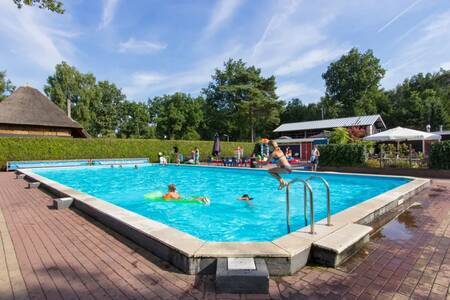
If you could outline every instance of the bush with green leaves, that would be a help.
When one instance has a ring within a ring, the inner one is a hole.
[[[450,141],[444,141],[439,143],[433,144],[431,146],[429,156],[429,164],[431,168],[436,169],[450,169]]]
[[[330,134],[329,139],[330,144],[347,144],[351,141],[351,137],[347,128],[339,127],[333,129]]]
[[[364,164],[366,160],[365,150],[365,146],[361,144],[329,144],[327,145],[319,145],[320,157],[320,165],[327,166],[360,166]]]
[[[152,161],[157,161],[158,153],[161,152],[165,155],[171,155],[173,151],[173,147],[177,146],[179,150],[186,158],[190,157],[191,152],[195,147],[199,147],[202,162],[206,160],[211,155],[213,143],[212,141],[157,140],[153,139],[87,139],[45,138],[12,138],[6,137],[0,139],[0,169],[5,169],[6,163],[8,161],[43,160],[88,159],[103,158],[134,158],[143,157],[148,158]],[[253,148],[253,144],[242,142],[221,142],[222,156],[234,156],[234,150],[239,146],[244,148],[244,153],[249,156]]]

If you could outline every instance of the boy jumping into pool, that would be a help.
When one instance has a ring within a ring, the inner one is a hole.
[[[174,184],[169,184],[168,187],[168,193],[166,193],[163,197],[163,199],[167,201],[176,200],[180,200],[181,198],[180,194],[176,191],[176,185]],[[196,200],[204,204],[209,204],[210,202],[210,200],[206,197],[194,197],[191,199]]]
[[[285,173],[290,173],[292,172],[292,168],[283,152],[278,145],[276,141],[272,140],[269,143],[273,150],[269,157],[265,163],[266,164],[270,162],[274,159],[277,159],[277,167],[272,168],[268,170],[270,174],[278,180],[280,184],[278,189],[280,190],[284,188],[287,184],[284,180],[280,175],[280,174]]]

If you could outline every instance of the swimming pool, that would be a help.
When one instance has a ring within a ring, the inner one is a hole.
[[[190,234],[203,240],[215,242],[254,242],[271,241],[287,234],[285,211],[285,191],[277,191],[278,183],[264,170],[192,166],[172,166],[145,165],[136,169],[129,167],[118,168],[90,167],[32,170],[37,174],[116,205]],[[331,205],[332,215],[406,183],[411,179],[390,177],[331,174],[319,173],[330,183],[331,193]],[[168,183],[175,183],[183,196],[207,196],[212,200],[209,206],[150,201],[144,198],[144,194],[156,191],[166,192]],[[293,187],[291,194],[292,208],[292,229],[296,230],[304,226],[303,203],[303,190],[300,185]],[[320,181],[313,181],[311,185],[314,191],[315,221],[326,218],[326,189]],[[284,177],[291,179],[295,177],[307,178],[315,173],[309,172],[295,172]],[[248,194],[254,198],[251,206],[236,199],[243,194]]]

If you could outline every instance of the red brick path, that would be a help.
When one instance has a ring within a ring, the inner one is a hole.
[[[270,295],[239,295],[215,294],[213,278],[209,276],[198,277],[183,274],[146,251],[76,210],[54,210],[49,207],[52,201],[50,196],[37,189],[27,189],[24,180],[16,180],[12,173],[0,173],[0,249],[0,284],[0,299],[193,299],[286,299],[340,299],[406,299],[410,297],[417,299],[450,299],[449,287],[450,279],[450,181],[435,182],[432,187],[418,195],[415,200],[421,203],[421,208],[411,208],[397,220],[387,225],[381,233],[375,235],[368,247],[338,269],[307,266],[295,275],[270,279]],[[398,231],[406,225],[408,229]]]

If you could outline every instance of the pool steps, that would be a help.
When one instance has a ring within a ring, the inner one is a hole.
[[[264,259],[258,258],[219,258],[217,261],[216,276],[215,281],[216,291],[219,293],[234,293],[257,294],[267,294],[269,290],[269,273]]]
[[[26,175],[26,180],[41,182],[40,188],[45,188],[60,197],[73,197],[72,207],[80,210],[165,260],[189,274],[208,273],[213,275],[216,271],[217,262],[220,258],[237,257],[247,257],[264,259],[270,275],[286,275],[295,273],[308,262],[313,262],[314,244],[331,235],[350,224],[369,225],[381,215],[403,203],[413,195],[430,185],[430,179],[412,178],[410,182],[333,215],[333,226],[327,226],[327,219],[315,223],[314,235],[310,233],[310,226],[305,227],[270,242],[211,242],[205,241],[166,225],[139,215],[102,200],[63,185],[36,174],[31,170],[23,169],[19,171]],[[365,242],[365,237],[359,241]],[[338,257],[335,261],[343,260]]]
[[[369,241],[372,227],[364,225],[356,224],[352,223],[347,225],[327,236],[317,241],[312,244],[311,257],[312,261],[318,264],[330,267],[336,267],[358,251]]]

